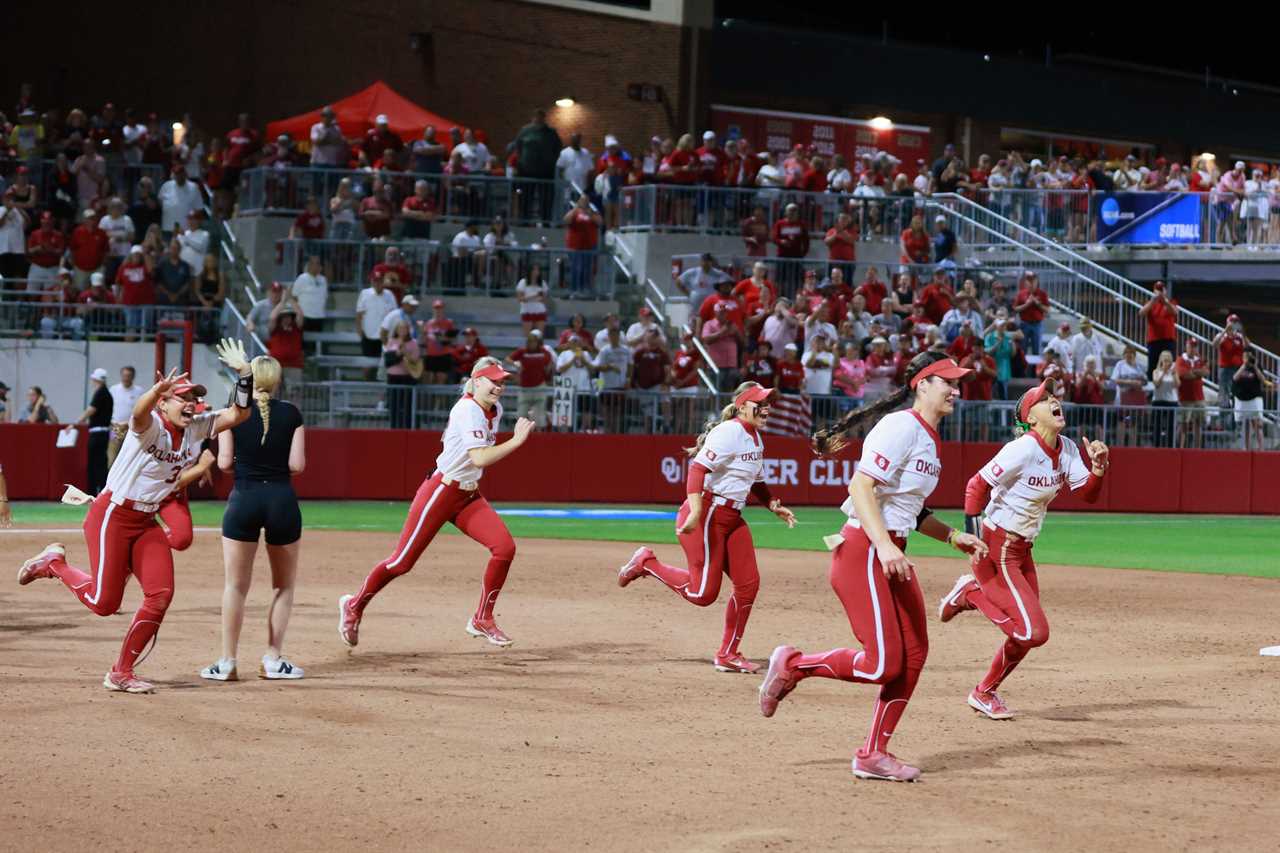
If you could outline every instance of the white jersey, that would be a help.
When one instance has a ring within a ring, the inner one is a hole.
[[[443,449],[436,461],[436,468],[449,481],[471,484],[478,482],[482,478],[483,470],[473,464],[468,453],[472,449],[495,445],[497,428],[501,420],[502,406],[496,402],[491,412],[486,412],[472,396],[464,395],[452,408],[448,423],[443,435]]]
[[[862,455],[855,471],[866,474],[877,482],[875,493],[887,530],[900,532],[913,530],[927,499],[936,488],[941,472],[940,441],[935,430],[927,425],[914,410],[909,409],[892,413],[882,418],[870,432],[863,444]],[[857,518],[851,497],[842,504],[842,509],[852,520]]]
[[[135,384],[128,388],[124,387],[122,383],[117,383],[109,388],[113,403],[111,422],[118,424],[127,424],[131,417],[134,406],[145,391],[140,385]]]
[[[1048,448],[1036,433],[1028,433],[1006,444],[987,465],[980,469],[980,476],[994,488],[985,512],[988,520],[1005,530],[1032,540],[1040,530],[1049,504],[1066,483],[1072,491],[1087,483],[1090,472],[1074,442],[1060,437],[1058,450]]]
[[[106,489],[111,492],[112,503],[120,504],[124,499],[143,504],[159,504],[172,493],[182,472],[196,462],[200,454],[202,442],[212,436],[217,413],[209,412],[194,416],[175,448],[173,433],[158,413],[152,411],[150,424],[142,434],[129,429],[107,478]]]
[[[736,418],[719,424],[711,430],[693,461],[709,470],[703,483],[706,490],[736,502],[745,502],[753,485],[763,479],[763,441],[757,430]]]

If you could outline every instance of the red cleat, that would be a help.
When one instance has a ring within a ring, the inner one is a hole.
[[[103,685],[107,690],[137,694],[146,694],[155,692],[154,685],[138,678],[133,672],[122,673],[111,669],[105,676]]]
[[[794,647],[787,645],[777,646],[770,656],[767,672],[759,690],[760,709],[763,716],[770,717],[774,715],[781,700],[794,689],[798,681],[793,670],[788,665],[788,661],[797,651]]]
[[[994,690],[984,692],[975,687],[968,697],[968,705],[981,714],[993,720],[1008,720],[1013,718],[1014,714]]]
[[[49,566],[51,562],[65,558],[65,546],[60,543],[51,543],[38,555],[24,562],[17,573],[17,580],[19,585],[26,585],[35,580],[42,579],[49,579],[55,577]]]
[[[358,645],[358,636],[360,620],[360,616],[356,614],[351,604],[354,599],[353,595],[342,595],[338,601],[340,614],[338,629],[340,637],[347,646],[353,648]]]
[[[978,587],[975,577],[967,573],[960,576],[956,581],[951,590],[941,601],[939,607],[939,618],[941,622],[946,623],[960,613],[974,608],[967,600],[967,592]]]
[[[852,761],[852,772],[857,778],[905,782],[915,782],[921,775],[920,769],[903,763],[890,753],[876,751],[865,756],[857,755]]]
[[[717,671],[724,672],[752,674],[759,672],[761,666],[738,652],[725,655],[717,654],[714,659],[714,667]]]
[[[514,641],[508,636],[496,625],[496,621],[492,618],[480,620],[473,617],[467,622],[466,632],[473,637],[484,638],[491,644],[501,647],[506,647],[512,645]]]
[[[644,563],[651,559],[655,556],[651,549],[646,546],[640,546],[633,554],[627,563],[620,568],[618,574],[618,585],[624,588],[633,581],[645,575]]]

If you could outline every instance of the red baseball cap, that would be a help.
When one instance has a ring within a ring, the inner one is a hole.
[[[734,405],[740,407],[749,402],[763,403],[771,399],[774,394],[774,389],[762,387],[757,384],[746,389],[736,396],[734,400]]]
[[[1240,318],[1237,314],[1231,313],[1226,319],[1227,324],[1232,323],[1240,322]]]
[[[972,373],[972,369],[960,367],[953,359],[947,358],[934,362],[915,375],[910,382],[910,387],[914,390],[923,379],[933,376],[939,376],[945,379],[960,379]]]
[[[499,363],[491,363],[482,369],[473,373],[471,378],[482,377],[488,379],[494,382],[504,382],[510,374]]]
[[[1039,386],[1027,393],[1022,399],[1018,412],[1018,420],[1025,423],[1029,415],[1030,409],[1047,397],[1050,392],[1047,382],[1042,382]]]
[[[181,396],[187,393],[192,392],[198,398],[207,396],[207,390],[205,386],[193,383],[188,379],[184,379],[172,387],[166,396]]]

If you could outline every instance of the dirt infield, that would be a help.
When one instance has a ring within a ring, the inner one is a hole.
[[[479,591],[484,552],[459,536],[440,537],[414,573],[397,581],[369,608],[354,654],[337,640],[335,602],[394,541],[390,534],[307,533],[288,654],[308,671],[302,683],[203,683],[195,673],[216,657],[222,569],[217,534],[204,532],[178,561],[178,589],[156,649],[139,671],[162,685],[154,696],[111,695],[100,687],[128,619],[92,617],[54,580],[19,589],[7,573],[0,582],[0,671],[4,678],[0,763],[0,850],[595,850],[622,851],[1015,849],[1021,851],[1275,849],[1280,821],[1280,728],[1276,719],[1280,661],[1257,657],[1257,647],[1280,641],[1280,583],[1242,578],[1044,567],[1040,573],[1053,638],[1011,677],[1003,694],[1022,715],[1009,724],[979,720],[964,702],[1000,642],[998,631],[972,612],[944,626],[932,615],[930,660],[892,748],[927,771],[916,786],[856,781],[847,764],[868,723],[874,687],[810,679],[767,721],[757,713],[757,677],[714,673],[708,659],[719,638],[722,609],[689,607],[651,580],[619,590],[612,570],[632,547],[598,542],[523,541],[497,615],[517,645],[501,651],[469,638],[462,629]],[[826,581],[826,559],[815,553],[761,552],[762,587],[743,650],[761,660],[782,639],[812,650],[850,644],[848,625]],[[268,574],[261,556],[240,656],[242,671],[254,671],[264,638]],[[932,559],[921,566],[929,601],[946,591],[963,563]],[[15,565],[51,538],[46,534],[0,535],[5,564]],[[86,561],[83,541],[64,533],[74,563]],[[129,612],[139,599],[135,584],[125,596]]]

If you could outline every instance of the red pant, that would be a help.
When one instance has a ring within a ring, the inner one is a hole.
[[[1049,639],[1049,626],[1039,600],[1038,579],[1032,553],[1032,543],[1013,535],[998,527],[983,526],[983,538],[989,549],[988,555],[974,565],[974,574],[980,588],[967,594],[966,599],[1006,634],[1006,640],[994,658],[987,674],[977,687],[984,691],[995,690],[1031,649],[1043,645]]]
[[[172,556],[167,539],[152,514],[140,512],[110,503],[110,491],[98,495],[89,508],[83,527],[93,573],[86,573],[59,559],[49,563],[53,573],[94,613],[105,617],[116,613],[120,605],[128,576],[132,574],[137,578],[144,596],[127,633],[114,669],[119,672],[131,672],[139,656],[155,636],[172,597],[174,580]]]
[[[393,579],[410,571],[442,526],[450,521],[462,532],[489,549],[491,556],[486,569],[481,597],[475,616],[478,620],[492,618],[493,608],[515,554],[515,544],[505,524],[478,490],[461,490],[456,484],[444,485],[442,473],[436,472],[421,485],[413,501],[397,545],[392,554],[375,566],[365,580],[352,604],[360,614],[375,595]]]
[[[844,542],[833,551],[830,581],[847,614],[852,630],[864,649],[841,648],[818,654],[799,654],[790,663],[802,677],[815,676],[882,685],[873,714],[872,727],[860,754],[885,750],[915,688],[928,653],[926,612],[923,594],[914,572],[908,581],[886,578],[875,550],[863,530],[847,525],[843,530]],[[905,550],[906,541],[895,537],[893,542]]]
[[[687,600],[698,606],[708,606],[717,600],[723,575],[728,574],[734,588],[726,608],[724,628],[719,654],[726,655],[736,653],[759,587],[759,574],[750,529],[738,510],[722,505],[711,505],[712,495],[703,494],[704,515],[701,523],[689,533],[678,534],[678,540],[686,555],[689,569],[670,566],[654,559],[644,565],[645,570]],[[687,501],[678,511],[676,525],[678,529],[688,516],[690,510]]]
[[[162,503],[158,511],[159,517],[167,528],[165,535],[171,549],[175,551],[184,551],[193,543],[193,522],[185,490],[171,496]]]

